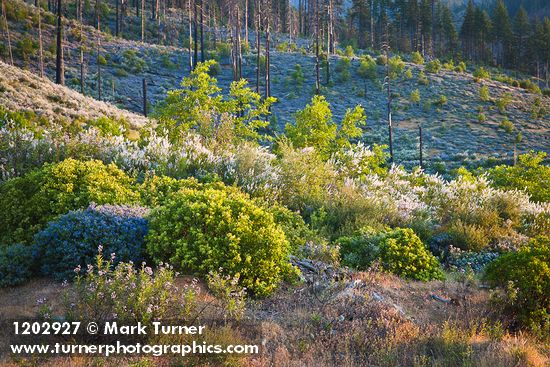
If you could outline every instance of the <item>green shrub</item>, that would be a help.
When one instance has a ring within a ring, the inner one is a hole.
[[[453,59],[451,59],[447,62],[443,63],[443,68],[448,71],[454,71],[455,69],[455,67]]]
[[[221,72],[221,67],[219,63],[220,62],[215,62],[211,64],[209,68],[208,73],[211,76],[216,76],[220,74]]]
[[[421,86],[422,85],[426,86],[429,85],[429,80],[426,76],[423,70],[419,73],[418,82]]]
[[[466,223],[459,219],[452,223],[447,230],[447,234],[449,237],[450,243],[455,247],[467,251],[480,251],[486,249],[490,242],[490,238],[487,234],[487,230],[482,225]]]
[[[423,65],[424,63],[424,59],[420,52],[416,51],[412,53],[411,58],[411,62],[418,65]]]
[[[486,270],[485,279],[491,286],[506,287],[508,292],[501,297],[506,310],[515,315],[521,324],[546,336],[550,335],[550,237],[539,237],[530,242],[527,246],[520,248],[517,252],[504,254],[489,265]]]
[[[262,206],[266,209],[265,210],[272,214],[277,225],[280,226],[284,233],[293,250],[305,245],[309,241],[316,239],[315,233],[306,224],[300,214],[285,207],[278,204],[268,204]]]
[[[362,60],[361,59],[360,64],[357,70],[357,72],[360,77],[374,81],[377,77],[377,68],[376,61],[369,57]]]
[[[341,82],[346,82],[350,79],[351,75],[350,70],[351,61],[349,58],[345,57],[346,58],[341,58],[336,65],[335,70],[339,73],[338,80]]]
[[[216,45],[217,54],[218,54],[220,58],[228,58],[231,54],[231,50],[232,46],[228,43],[224,43],[220,42]]]
[[[481,101],[486,102],[490,101],[491,100],[489,88],[486,86],[482,86],[479,91],[479,93]]]
[[[344,54],[347,58],[351,58],[354,57],[355,54],[354,49],[352,45],[347,45],[345,49]]]
[[[128,49],[122,53],[123,59],[123,64],[126,71],[136,74],[140,74],[144,71],[146,67],[146,61],[139,57],[136,50]]]
[[[412,91],[409,98],[410,102],[416,104],[420,102],[420,91],[417,89],[416,89]]]
[[[538,94],[542,94],[542,92],[539,86],[531,80],[529,79],[524,79],[526,80],[522,80],[520,83],[521,88],[525,89],[533,93]]]
[[[533,102],[531,106],[531,117],[535,119],[543,118],[548,114],[549,110],[547,109],[550,107],[543,103],[541,97],[536,97]]]
[[[107,61],[106,59],[103,55],[99,55],[97,59],[98,64],[103,66],[107,65]]]
[[[15,244],[0,249],[0,288],[5,287],[9,287],[18,285],[24,282],[32,276],[33,260],[32,248],[30,246],[26,246],[22,244]]]
[[[509,93],[504,93],[501,98],[497,99],[495,102],[496,105],[500,113],[505,113],[508,106],[512,101],[512,95]]]
[[[441,95],[438,100],[435,100],[434,103],[435,105],[442,106],[446,104],[447,102],[447,97],[445,95]]]
[[[389,72],[390,78],[394,79],[396,78],[403,73],[405,66],[405,64],[401,57],[397,55],[392,57],[388,60],[389,68]]]
[[[441,63],[439,59],[435,59],[427,63],[425,67],[425,71],[429,73],[438,74],[440,71],[442,67]]]
[[[412,229],[397,229],[380,232],[368,228],[362,230],[358,236],[341,238],[337,242],[340,246],[343,263],[361,269],[366,269],[374,260],[379,260],[383,268],[388,271],[402,277],[425,281],[436,279],[442,279],[444,276],[437,258],[432,255]]]
[[[478,122],[482,123],[486,121],[487,119],[486,115],[482,112],[481,111],[478,115]]]
[[[480,67],[476,70],[475,70],[473,74],[474,78],[479,79],[489,79],[490,77],[490,72],[486,70],[482,67]]]
[[[511,133],[515,130],[515,126],[514,125],[511,121],[506,118],[502,120],[499,126],[502,129],[507,133]]]
[[[493,168],[488,171],[488,176],[494,186],[508,190],[522,190],[528,193],[534,201],[545,202],[550,202],[550,182],[547,177],[550,177],[550,166],[543,164],[543,162],[546,157],[546,153],[542,152],[537,153],[533,152],[519,156],[518,163],[514,166],[500,165]]]
[[[135,191],[133,180],[113,164],[105,165],[99,161],[80,161],[72,159],[68,159],[56,164],[47,164],[43,168],[30,172],[24,176],[11,179],[0,184],[0,244],[8,244],[18,242],[29,243],[34,234],[40,230],[49,220],[73,210],[86,207],[93,202],[100,204],[117,204],[134,203],[139,201],[139,195]]]
[[[466,72],[467,68],[466,63],[463,61],[461,61],[455,68],[454,70],[457,72],[463,73]]]
[[[24,37],[24,38],[16,42],[15,53],[26,62],[28,62],[30,57],[35,55],[34,54],[36,53],[36,49],[38,48],[37,44],[30,38],[28,37]]]
[[[305,77],[303,73],[302,68],[300,64],[295,64],[293,72],[292,72],[290,77],[292,82],[297,86],[302,86],[305,80]]]
[[[376,62],[377,64],[383,66],[381,65],[386,65],[388,60],[386,55],[379,55],[376,60]]]
[[[282,229],[276,225],[273,215],[253,203],[247,196],[235,190],[204,188],[202,189],[182,189],[167,200],[165,204],[154,211],[151,215],[147,249],[150,256],[157,262],[167,261],[182,270],[205,275],[217,271],[221,268],[225,275],[238,276],[242,285],[255,295],[262,296],[270,294],[282,280],[295,274],[295,270],[288,262],[290,247]]]
[[[119,136],[123,135],[129,131],[130,123],[124,118],[116,119],[109,117],[102,116],[94,120],[87,121],[87,125],[92,126],[98,129],[102,134],[106,135]]]

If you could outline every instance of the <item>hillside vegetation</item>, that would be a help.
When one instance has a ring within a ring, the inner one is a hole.
[[[240,3],[207,1],[217,23],[205,42],[204,62],[199,62],[199,43],[191,66],[187,49],[181,47],[182,29],[160,30],[185,14],[183,4],[167,1],[140,3],[154,6],[139,18],[124,8],[124,27],[134,41],[109,35],[114,19],[108,1],[97,9],[104,22],[100,31],[16,0],[9,2],[6,13],[15,65],[0,62],[0,365],[252,367],[282,366],[543,367],[550,362],[550,175],[549,164],[550,98],[537,79],[524,74],[448,58],[440,60],[427,50],[404,53],[357,49],[341,42],[326,59],[306,26],[291,40],[276,12],[264,20],[266,37],[272,21],[271,51],[255,55],[251,28],[248,42],[239,42]],[[11,344],[109,344],[120,336],[90,335],[83,330],[75,335],[48,335],[44,339],[12,334],[12,321],[33,319],[48,325],[52,321],[130,325],[206,325],[205,335],[131,335],[120,337],[124,344],[175,345],[254,345],[259,353],[140,354],[126,355],[14,355]],[[41,77],[39,45],[32,36],[41,16],[45,76]],[[66,3],[65,16],[82,4],[87,22],[94,15],[90,2]],[[288,11],[291,20],[312,20],[295,8]],[[324,18],[327,29],[348,17],[336,11],[337,21]],[[64,37],[56,38],[55,20],[65,24]],[[176,39],[177,47],[137,41],[140,29],[144,40],[167,44]]]

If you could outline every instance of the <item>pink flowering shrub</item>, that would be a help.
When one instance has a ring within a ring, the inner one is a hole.
[[[170,266],[161,265],[154,271],[144,263],[137,270],[133,263],[119,263],[115,268],[113,264],[116,257],[114,253],[106,260],[103,255],[100,246],[95,265],[88,265],[85,270],[79,266],[74,269],[76,275],[74,287],[67,291],[65,301],[67,318],[73,320],[92,320],[99,323],[109,320],[116,320],[121,323],[132,324],[140,323],[149,324],[153,321],[168,319],[186,320],[192,315],[195,307],[198,290],[195,280],[191,284],[180,288],[175,283],[176,274]]]

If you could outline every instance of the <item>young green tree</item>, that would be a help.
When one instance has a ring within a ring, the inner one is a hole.
[[[333,121],[333,116],[329,105],[324,96],[320,96],[316,95],[304,109],[297,112],[295,116],[295,124],[286,124],[285,129],[286,136],[293,146],[297,148],[313,147],[324,159],[328,159],[331,154],[351,144],[350,140],[362,136],[362,131],[361,126],[365,125],[366,121],[366,116],[364,110],[361,106],[357,106],[353,109],[348,109],[344,117],[339,126]]]
[[[247,85],[246,80],[235,81],[231,83],[229,92],[226,96],[221,93],[222,89],[217,84],[217,80],[208,73],[211,67],[215,64],[214,60],[199,63],[189,76],[182,80],[181,89],[171,90],[164,101],[160,103],[153,115],[158,119],[157,129],[159,133],[166,132],[173,142],[183,138],[188,131],[195,131],[208,140],[214,140],[219,143],[234,143],[241,140],[257,141],[268,138],[258,130],[269,125],[267,118],[270,106],[277,100],[272,97],[262,100],[260,95],[252,91]]]

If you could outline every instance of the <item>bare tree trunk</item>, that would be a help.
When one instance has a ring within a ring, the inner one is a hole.
[[[320,93],[320,66],[319,43],[319,11],[318,13],[319,0],[316,0],[315,7],[315,48],[316,62],[315,66],[316,76],[316,94],[319,95]]]
[[[44,77],[44,69],[43,48],[42,28],[41,13],[41,9],[37,9],[38,15],[38,23],[39,43],[39,67],[40,75],[43,79]]]
[[[257,57],[256,80],[256,91],[259,95],[260,91],[260,79],[261,57],[261,33],[260,35],[261,29],[261,0],[257,0],[256,13],[257,11],[256,34],[256,45]]]
[[[10,63],[12,66],[14,65],[12,49],[11,44],[11,40],[10,33],[7,20],[5,4],[5,0],[2,0],[2,12],[4,23],[4,29],[5,29],[8,46],[8,50]]]
[[[268,0],[266,5],[267,10],[265,18],[266,20],[266,63],[265,78],[265,82],[266,86],[265,95],[266,99],[271,96],[270,83],[270,18],[269,11],[271,8],[269,0]]]
[[[390,159],[390,163],[394,163],[393,142],[392,114],[391,103],[392,105],[391,81],[389,65],[389,38],[388,31],[386,28],[386,40],[384,46],[383,44],[386,61],[386,75],[385,79],[387,90],[387,113],[388,125],[389,139]]]
[[[204,40],[204,10],[203,8],[204,4],[204,0],[200,0],[200,38],[201,58],[201,62],[205,61]]]
[[[84,88],[85,83],[84,78],[84,55],[83,34],[83,11],[82,0],[79,0],[79,13],[80,35],[80,86],[81,92],[83,95],[85,91]]]
[[[97,53],[96,57],[97,71],[97,84],[98,100],[102,100],[102,91],[101,68],[100,58],[101,54],[101,38],[100,15],[100,0],[96,0],[96,6],[97,28]],[[143,16],[143,10],[142,13]]]
[[[236,32],[237,60],[237,80],[240,80],[242,77],[242,54],[241,43],[240,14],[238,6],[237,7],[236,12],[237,10],[236,28],[237,26]]]
[[[194,69],[192,50],[193,45],[192,30],[192,15],[191,4],[191,0],[188,0],[188,18],[189,38],[189,45],[188,49],[189,53],[189,68],[190,72]]]
[[[145,40],[145,0],[141,0],[141,41],[144,42]]]
[[[375,37],[374,28],[374,0],[370,0],[370,36],[371,48],[374,49],[374,42]]]
[[[244,11],[245,19],[244,26],[245,24],[245,44],[248,45],[249,43],[249,34],[248,30],[249,26],[249,19],[248,21],[249,15],[249,5],[248,0],[245,0],[245,7]]]
[[[62,38],[63,34],[62,30],[63,26],[62,17],[62,0],[57,0],[57,31],[56,54],[56,83],[64,86],[64,69],[63,46],[63,40]]]
[[[326,57],[327,55],[326,64],[326,81],[328,85],[330,82],[330,63],[331,49],[332,29],[332,0],[328,0],[328,7],[327,28],[327,48],[326,53],[327,51]]]
[[[116,19],[115,22],[115,36],[118,37],[119,35],[120,26],[119,22],[120,14],[120,0],[115,0],[115,9],[116,7],[115,14]]]
[[[198,60],[198,25],[197,27],[198,19],[197,4],[197,0],[193,0],[194,4],[194,20],[193,24],[194,38],[194,68],[196,67]]]

